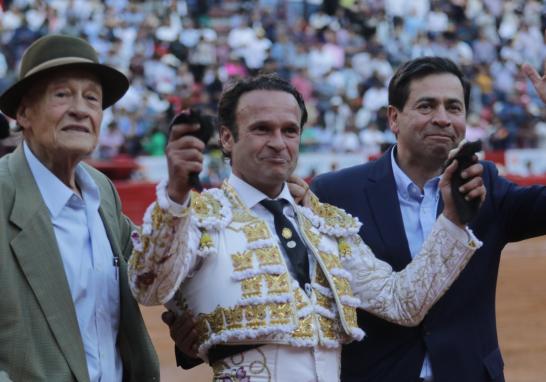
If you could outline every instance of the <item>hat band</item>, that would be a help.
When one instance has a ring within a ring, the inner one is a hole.
[[[90,59],[83,58],[79,57],[64,57],[60,58],[49,60],[38,65],[27,72],[24,77],[28,77],[28,76],[40,71],[54,67],[68,64],[79,63],[97,63]]]

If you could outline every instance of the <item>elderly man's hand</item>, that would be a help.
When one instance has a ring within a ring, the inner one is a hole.
[[[465,199],[469,200],[477,198],[483,203],[486,195],[486,189],[483,183],[482,174],[483,176],[483,165],[477,162],[477,157],[475,157],[475,163],[462,171],[461,176],[467,181],[458,190],[464,194],[465,194]],[[445,170],[440,181],[439,185],[444,203],[443,215],[455,224],[459,226],[465,226],[461,222],[452,197],[451,186],[451,181],[459,163],[455,159]]]
[[[181,204],[185,201],[188,194],[193,187],[190,181],[190,173],[198,173],[202,170],[203,156],[205,145],[201,140],[190,134],[199,130],[199,124],[177,124],[172,127],[166,149],[166,154],[168,165],[169,182],[167,188],[168,195],[173,201]]]
[[[532,83],[538,94],[544,103],[546,104],[546,60],[545,63],[544,70],[545,76],[540,76],[538,72],[529,64],[525,64],[521,67],[523,71]]]
[[[179,350],[187,356],[191,358],[197,358],[198,336],[196,328],[196,323],[191,313],[185,312],[181,315],[177,317],[175,313],[171,311],[165,311],[161,317],[163,322],[169,326],[170,335]]]

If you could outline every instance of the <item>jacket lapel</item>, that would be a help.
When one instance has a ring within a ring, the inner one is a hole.
[[[74,375],[78,381],[89,381],[88,371],[75,310],[47,207],[46,207],[24,156],[22,146],[19,147],[11,158],[9,164],[11,173],[15,174],[16,194],[14,206],[9,220],[20,229],[20,233],[10,243],[14,253],[46,319],[59,347]]]
[[[378,256],[391,264],[395,270],[402,270],[411,260],[411,256],[404,228],[391,161],[391,149],[384,155],[373,163],[371,165],[366,185],[364,192],[366,195],[369,210],[371,211],[372,220],[375,225],[374,229],[378,232],[385,250],[378,253]],[[370,227],[363,227],[365,232]]]

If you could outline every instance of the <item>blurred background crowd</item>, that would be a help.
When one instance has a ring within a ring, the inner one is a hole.
[[[174,114],[191,106],[213,113],[223,84],[231,78],[262,72],[277,72],[290,81],[304,95],[310,114],[309,122],[303,132],[301,149],[305,152],[377,154],[395,139],[388,128],[386,119],[387,85],[394,69],[405,60],[425,55],[447,56],[462,66],[472,84],[471,106],[468,119],[467,138],[481,139],[487,149],[530,148],[546,148],[546,110],[521,73],[519,65],[524,62],[532,63],[541,73],[546,56],[546,2],[535,0],[346,0],[332,1],[310,0],[259,0],[255,1],[181,0],[130,1],[124,0],[0,0],[0,92],[15,80],[17,65],[25,48],[39,36],[49,33],[60,33],[80,36],[90,41],[100,54],[101,60],[125,72],[131,80],[131,87],[125,97],[106,113],[96,158],[112,158],[118,154],[162,156],[164,152],[167,126]]]

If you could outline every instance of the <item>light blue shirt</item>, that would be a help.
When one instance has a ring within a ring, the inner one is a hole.
[[[422,191],[402,170],[398,165],[395,158],[396,147],[391,152],[391,161],[404,227],[412,258],[419,254],[424,241],[430,232],[437,218],[437,211],[440,194],[439,184],[440,176],[434,177],[426,182]],[[432,381],[432,371],[428,354],[426,354],[420,377]]]
[[[123,368],[120,355],[116,345],[119,326],[119,311],[120,303],[118,274],[119,268],[117,260],[114,264],[114,256],[99,212],[100,196],[98,187],[81,164],[76,169],[76,182],[81,191],[82,197],[78,196],[37,159],[25,142],[23,146],[25,156],[43,199],[48,209],[75,309],[88,367],[91,382],[121,381]],[[38,254],[46,257],[51,254]]]

